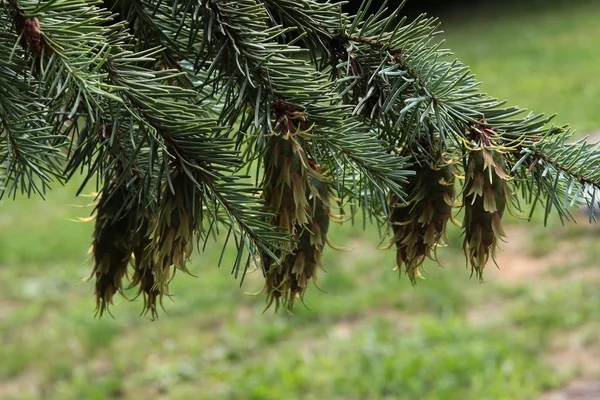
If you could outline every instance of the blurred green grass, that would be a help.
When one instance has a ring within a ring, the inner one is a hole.
[[[600,30],[598,22],[599,4],[594,0],[527,0],[506,4],[502,2],[480,2],[481,6],[467,9],[458,8],[456,12],[441,19],[448,45],[466,65],[471,66],[486,91],[501,99],[509,99],[510,103],[548,114],[557,114],[556,124],[570,124],[581,133],[600,129],[600,118],[598,98],[600,98],[600,82],[597,77],[596,67],[599,58],[598,41]]]
[[[514,280],[503,278],[503,264],[482,284],[469,279],[460,247],[460,229],[451,228],[449,248],[439,250],[443,268],[428,263],[426,278],[415,288],[392,272],[394,252],[377,250],[378,232],[345,225],[333,227],[331,237],[335,244],[355,249],[348,253],[327,249],[323,258],[328,273],[321,273],[319,285],[325,292],[312,288],[307,296],[308,309],[299,305],[294,314],[263,312],[265,299],[244,294],[262,289],[260,273],[250,274],[242,289],[225,268],[216,269],[220,248],[216,245],[194,259],[191,269],[198,277],[179,275],[172,285],[173,301],[166,300],[167,314],[152,322],[138,316],[142,305],[122,300],[112,309],[115,318],[93,319],[93,283],[80,282],[91,270],[86,261],[92,226],[72,221],[91,210],[70,206],[87,204],[90,199],[74,197],[76,182],[50,192],[46,201],[36,199],[0,202],[0,399],[68,399],[149,398],[188,399],[530,399],[569,380],[573,374],[550,361],[556,339],[577,331],[595,332],[600,326],[600,295],[597,276],[588,271],[598,263],[598,231],[572,226],[560,228],[554,220],[548,230],[533,224],[520,239],[526,257],[543,257],[557,247],[557,241],[578,243],[572,250],[585,253],[583,257],[548,260],[552,268]],[[471,65],[487,92],[537,111],[560,112],[557,122],[570,122],[581,132],[599,127],[600,81],[594,76],[600,56],[595,40],[600,36],[598,21],[600,3],[558,3],[556,7],[531,9],[520,5],[508,12],[493,8],[444,18],[448,44],[466,64]],[[583,345],[591,347],[600,345],[590,334]],[[234,254],[227,252],[223,265],[227,266]]]

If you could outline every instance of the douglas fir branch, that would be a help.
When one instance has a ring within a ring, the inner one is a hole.
[[[331,222],[353,219],[357,215],[386,227],[383,239],[394,250],[397,269],[414,283],[426,258],[435,258],[450,221],[462,225],[467,268],[480,280],[504,236],[501,219],[508,213],[538,209],[568,220],[570,207],[586,201],[590,211],[600,196],[600,151],[584,141],[574,141],[569,126],[552,126],[550,118],[507,105],[480,91],[473,74],[444,48],[437,20],[423,15],[409,22],[398,8],[369,14],[367,3],[353,17],[342,12],[340,3],[305,0],[109,0],[0,0],[0,194],[6,198],[40,195],[74,177],[84,180],[77,194],[96,192],[91,254],[98,314],[106,313],[116,294],[144,298],[143,312],[155,317],[177,270],[190,273],[188,262],[193,253],[219,241],[238,252],[230,271],[242,281],[249,268],[262,270],[267,306],[292,308],[318,276]],[[462,224],[454,219],[461,212]]]

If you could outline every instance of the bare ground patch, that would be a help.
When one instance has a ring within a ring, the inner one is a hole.
[[[600,399],[600,381],[578,381],[572,383],[564,389],[543,395],[539,400],[596,400]]]
[[[533,256],[531,250],[536,245],[531,235],[531,231],[527,227],[519,226],[511,226],[507,228],[507,241],[501,245],[501,249],[497,254],[497,263],[500,268],[489,268],[487,275],[488,279],[509,283],[520,283],[541,275],[550,269],[555,266],[579,264],[585,260],[585,252],[574,251],[576,247],[576,243],[572,240],[558,240],[555,247],[550,251],[540,256]]]

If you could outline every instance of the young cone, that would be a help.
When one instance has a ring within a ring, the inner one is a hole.
[[[137,249],[140,254],[139,259],[136,254],[136,269],[146,277],[146,286],[144,290],[148,297],[147,309],[155,309],[157,296],[168,295],[168,285],[177,270],[189,273],[186,264],[193,252],[193,244],[194,232],[202,230],[203,203],[202,197],[197,191],[195,183],[191,181],[185,173],[174,166],[170,179],[171,185],[165,182],[159,208],[160,212],[152,222],[149,236],[150,246]],[[153,273],[149,275],[147,270],[149,265],[153,265]],[[150,282],[154,282],[152,288],[148,290]],[[191,202],[187,202],[191,198],[195,200]]]
[[[94,264],[91,276],[96,277],[95,290],[97,313],[101,316],[113,302],[113,297],[115,293],[123,291],[123,282],[131,256],[133,250],[134,242],[132,233],[135,229],[136,217],[133,211],[120,212],[125,196],[121,189],[111,192],[109,183],[103,191],[96,208],[95,224],[91,252],[93,256]]]
[[[302,300],[307,289],[308,283],[311,279],[316,282],[318,269],[321,265],[321,256],[325,243],[330,220],[329,190],[326,183],[311,177],[311,189],[316,190],[307,196],[310,200],[309,215],[309,222],[304,225],[296,225],[296,235],[297,241],[291,253],[282,255],[280,259],[281,264],[272,263],[267,273],[265,290],[267,294],[267,301],[268,307],[275,301],[277,310],[281,301],[284,308],[292,309],[297,298]]]
[[[484,268],[490,257],[495,260],[495,252],[499,242],[505,235],[501,222],[507,203],[512,197],[508,184],[509,177],[505,170],[505,164],[501,152],[491,147],[481,145],[471,150],[468,157],[465,180],[465,185],[463,194],[465,211],[463,226],[465,237],[463,247],[467,260],[472,270],[482,281]]]
[[[263,254],[263,266],[266,278],[264,291],[267,296],[267,309],[275,302],[277,310],[280,304],[291,310],[297,297],[302,299],[310,280],[315,279],[329,225],[329,190],[321,171],[321,167],[308,158],[302,133],[310,131],[305,115],[295,111],[290,107],[277,104],[274,107],[277,117],[275,127],[280,133],[269,138],[267,151],[265,157],[265,180],[263,194],[267,207],[275,216],[271,222],[296,239],[288,244],[288,252],[277,252],[278,261],[273,260]]]
[[[397,269],[402,271],[403,266],[406,273],[413,284],[420,275],[419,269],[422,265],[426,257],[434,259],[437,246],[444,243],[447,224],[452,217],[452,211],[455,204],[454,169],[451,163],[441,158],[435,165],[424,164],[417,165],[415,178],[409,183],[409,198],[407,203],[400,203],[396,196],[392,195],[390,199],[391,210],[390,219],[390,224],[394,233],[392,244],[396,245],[397,253],[396,257]]]
[[[156,275],[152,267],[152,242],[149,236],[148,228],[151,220],[149,217],[145,217],[141,228],[136,232],[134,241],[133,258],[132,263],[134,271],[129,288],[138,288],[137,296],[143,295],[144,303],[142,314],[146,315],[149,311],[152,319],[158,318],[157,301],[162,299],[162,293],[157,284],[156,279]]]

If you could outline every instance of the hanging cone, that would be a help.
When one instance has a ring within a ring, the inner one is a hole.
[[[494,260],[498,243],[505,235],[501,222],[507,203],[512,197],[508,184],[509,176],[506,172],[504,160],[500,152],[491,148],[481,146],[470,151],[468,159],[463,196],[464,200],[465,214],[463,224],[465,236],[463,247],[467,260],[472,270],[482,281],[484,268],[490,257]]]
[[[127,289],[137,288],[137,295],[143,295],[144,301],[143,314],[150,313],[153,319],[157,317],[157,302],[162,303],[163,296],[169,295],[168,286],[177,269],[189,273],[186,264],[192,254],[194,232],[202,231],[202,199],[200,195],[192,196],[198,200],[190,204],[185,203],[191,190],[197,191],[195,184],[184,175],[175,169],[171,176],[171,185],[164,184],[158,215],[154,216],[148,215],[140,216],[135,211],[119,212],[126,198],[122,188],[113,193],[105,188],[96,207],[94,238],[92,249],[95,264],[92,274],[96,276],[96,295],[98,312],[101,316],[107,309],[117,291],[124,295],[123,279],[127,274],[127,269],[130,262],[134,269]]]
[[[202,226],[203,204],[202,197],[197,191],[196,184],[192,181],[179,169],[174,168],[171,174],[171,185],[165,182],[162,195],[158,209],[158,215],[153,219],[147,239],[140,239],[140,245],[137,249],[136,260],[134,265],[138,274],[137,280],[144,283],[143,291],[148,301],[146,309],[152,310],[156,308],[156,298],[168,295],[168,285],[178,269],[189,274],[186,264],[193,252],[194,232],[202,232]],[[185,201],[191,198],[195,201],[189,202]],[[149,289],[151,281],[154,285]],[[149,246],[145,247],[146,240]],[[153,273],[148,273],[150,268]]]
[[[274,223],[287,233],[294,234],[297,225],[303,225],[309,222],[308,210],[309,202],[306,196],[308,181],[308,160],[303,147],[303,140],[290,135],[284,137],[276,136],[271,137],[265,157],[265,181],[263,195],[268,209],[277,214]]]
[[[150,218],[145,217],[142,226],[135,234],[132,265],[134,271],[129,288],[138,288],[137,297],[142,294],[144,301],[142,315],[150,313],[152,319],[158,318],[157,300],[162,301],[162,293],[156,283],[156,275],[153,268],[152,259],[152,242],[148,235],[149,235],[148,229],[150,224]]]
[[[296,239],[288,243],[288,252],[276,251],[277,261],[263,254],[263,268],[266,280],[264,291],[267,297],[267,309],[274,303],[277,310],[281,303],[285,307],[291,309],[299,296],[302,300],[310,280],[316,278],[317,270],[321,262],[321,255],[329,225],[329,190],[320,166],[308,158],[302,134],[310,132],[310,127],[304,114],[297,112],[290,106],[275,102],[273,107],[276,117],[275,131],[280,133],[269,137],[265,159],[265,175],[263,195],[268,210],[275,215],[271,222]]]
[[[437,246],[444,243],[447,224],[452,217],[452,211],[455,204],[454,167],[441,156],[438,164],[432,166],[424,163],[416,166],[416,174],[409,184],[408,189],[409,196],[407,203],[400,203],[395,195],[391,195],[390,200],[391,209],[390,224],[394,233],[392,243],[396,245],[397,253],[396,257],[397,269],[406,273],[413,284],[420,275],[419,268],[424,262],[426,257],[434,259]]]
[[[265,291],[267,295],[267,309],[274,301],[278,310],[280,303],[286,308],[292,309],[297,298],[302,301],[310,280],[316,282],[318,269],[321,265],[321,255],[326,242],[330,219],[329,189],[327,183],[311,176],[308,199],[310,203],[309,210],[309,223],[295,227],[297,241],[291,253],[283,254],[280,260],[281,264],[272,263],[266,273],[266,280]]]
[[[135,212],[128,210],[120,212],[125,200],[125,196],[122,187],[111,193],[110,184],[103,189],[99,202],[96,207],[96,213],[92,247],[91,251],[94,262],[94,266],[91,276],[95,276],[96,280],[95,287],[95,292],[97,313],[101,316],[113,302],[113,296],[118,292],[123,293],[123,279],[126,274],[134,246],[132,233],[135,229],[136,218]]]

